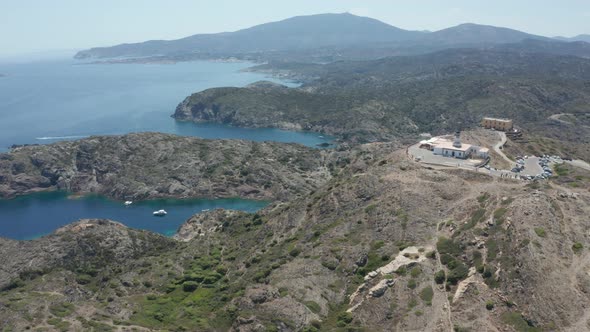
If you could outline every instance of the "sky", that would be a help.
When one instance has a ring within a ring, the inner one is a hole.
[[[108,46],[121,43],[143,41],[153,39],[175,39],[199,33],[211,33],[237,30],[259,24],[300,15],[349,12],[358,15],[371,17],[404,29],[433,31],[468,22],[506,27],[544,36],[572,36],[580,34],[590,34],[590,0],[584,0],[413,0],[258,0],[217,0],[213,1],[191,0],[0,0],[0,56],[6,56],[47,51],[76,50],[97,46]]]

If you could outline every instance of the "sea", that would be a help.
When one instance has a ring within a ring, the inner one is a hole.
[[[5,152],[14,144],[46,144],[64,140],[73,140],[95,135],[110,135],[150,131],[206,138],[242,139],[258,141],[294,142],[313,147],[330,142],[331,138],[317,133],[289,131],[270,128],[249,129],[217,124],[196,124],[176,121],[170,117],[178,104],[188,95],[213,87],[232,86],[241,87],[260,80],[268,80],[294,87],[297,83],[277,81],[261,74],[241,71],[254,64],[241,62],[217,62],[201,61],[170,64],[91,64],[65,58],[16,63],[0,62],[0,107],[0,152]],[[266,202],[239,199],[219,200],[162,200],[142,202],[126,207],[122,203],[95,196],[73,199],[66,193],[42,193],[9,200],[0,200],[0,236],[22,240],[33,239],[50,233],[59,227],[82,218],[106,218],[121,222],[129,226],[171,235],[192,214],[219,207],[248,211],[255,211],[266,205]],[[165,209],[170,213],[162,218],[152,217],[152,210]]]

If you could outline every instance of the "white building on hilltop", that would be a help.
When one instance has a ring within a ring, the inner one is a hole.
[[[462,143],[460,139],[460,132],[456,132],[455,136],[453,141],[440,137],[436,137],[420,142],[420,148],[424,148],[432,151],[436,155],[441,155],[447,157],[463,159],[471,158],[472,157],[484,159],[488,157],[489,149],[474,145]]]

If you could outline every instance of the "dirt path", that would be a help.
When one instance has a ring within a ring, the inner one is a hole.
[[[560,122],[561,123],[571,125],[572,123],[561,119],[560,117],[564,115],[568,115],[568,113],[558,113],[560,114],[556,114],[549,116],[549,119]]]
[[[447,315],[446,319],[448,323],[448,331],[453,331],[454,326],[452,320],[451,304],[449,300],[448,292],[446,290],[445,286],[447,283],[446,274],[443,286],[444,299],[443,310],[446,311]],[[438,271],[444,270],[444,268],[440,258],[440,253],[437,251],[436,243],[433,245],[436,256],[438,268]],[[435,239],[437,239],[441,236],[440,231],[442,229],[441,225],[446,221],[442,221],[436,224],[436,235]],[[438,289],[437,285],[434,285],[433,289]]]
[[[590,164],[582,160],[574,160],[570,161],[564,161],[567,163],[576,167],[578,167],[590,171]]]
[[[550,119],[561,123],[567,125],[577,125],[574,123],[573,123],[569,121],[561,119],[562,116],[570,115],[574,116],[573,114],[569,113],[561,113],[559,114],[555,114],[548,117],[548,119]],[[580,125],[584,127],[588,127],[588,126],[580,124],[577,124],[578,125]]]

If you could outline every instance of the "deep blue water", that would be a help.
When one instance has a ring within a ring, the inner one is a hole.
[[[242,63],[190,62],[170,65],[143,64],[92,65],[79,63],[72,60],[55,60],[51,61],[15,64],[0,63],[0,73],[8,75],[0,78],[0,152],[13,144],[48,143],[63,139],[75,139],[91,135],[103,135],[145,131],[155,131],[207,138],[237,138],[260,141],[295,142],[311,146],[329,141],[319,134],[267,129],[247,129],[211,124],[179,123],[170,117],[178,103],[192,93],[213,87],[226,86],[243,86],[262,79],[269,79],[259,74],[239,72],[252,64]],[[131,227],[146,229],[168,235],[172,234],[189,216],[202,210],[220,207],[250,211],[254,211],[264,206],[262,202],[235,199],[231,200],[151,201],[138,203],[126,208],[120,203],[97,197],[89,197],[73,200],[64,194],[47,193],[26,196],[11,200],[0,200],[0,236],[18,239],[30,239],[52,232],[58,227],[81,218],[106,218],[119,221]],[[152,217],[152,211],[163,208],[170,213],[164,218]]]
[[[0,72],[8,76],[0,77],[0,152],[13,144],[48,143],[63,139],[74,139],[92,135],[122,134],[131,132],[154,131],[207,138],[237,138],[260,141],[298,142],[312,147],[329,140],[316,133],[296,132],[268,128],[258,129],[248,129],[212,124],[179,123],[170,117],[179,102],[192,93],[213,87],[228,86],[243,86],[262,79],[272,80],[260,74],[239,71],[251,65],[247,63],[191,62],[172,64],[118,64],[114,65],[84,64],[69,59],[19,64],[0,64]]]
[[[23,196],[10,200],[0,200],[0,236],[22,240],[31,239],[48,234],[62,226],[83,218],[104,218],[119,221],[130,227],[151,230],[168,236],[173,235],[180,225],[194,214],[206,209],[224,208],[254,212],[266,206],[268,202],[239,199],[193,200],[154,200],[138,202],[126,207],[122,203],[97,196],[88,196],[77,198],[68,198],[67,193],[57,192],[40,193]],[[152,212],[164,208],[169,213],[163,217],[154,217]]]

